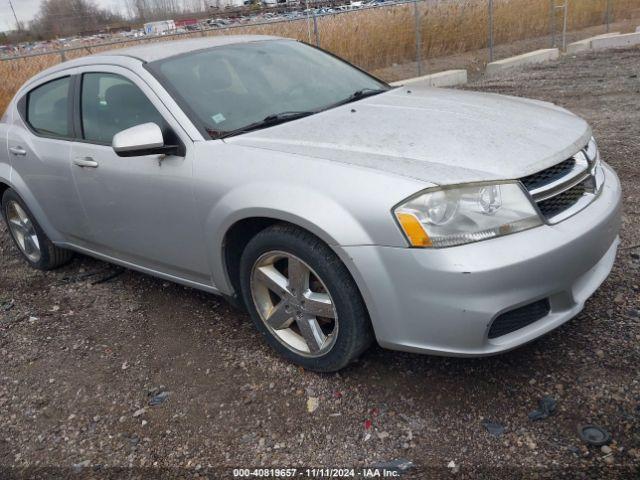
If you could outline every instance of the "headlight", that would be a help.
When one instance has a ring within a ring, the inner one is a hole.
[[[428,190],[409,199],[395,208],[393,212],[400,226],[411,246],[440,248],[460,245],[492,238],[517,232],[542,225],[542,221],[534,207],[518,183],[483,184],[485,183],[432,189]]]

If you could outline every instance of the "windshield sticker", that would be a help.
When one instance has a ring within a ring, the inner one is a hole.
[[[214,124],[218,124],[225,121],[226,119],[223,114],[219,113],[218,113],[215,115],[211,116],[211,119],[216,123]]]

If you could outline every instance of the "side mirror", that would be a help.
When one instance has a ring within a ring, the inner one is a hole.
[[[179,147],[174,145],[165,145],[162,131],[158,125],[154,123],[145,123],[121,131],[114,135],[112,142],[112,147],[116,154],[121,157],[127,157],[151,155],[157,154],[174,155],[178,154]]]

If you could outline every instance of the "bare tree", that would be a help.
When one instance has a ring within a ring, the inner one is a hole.
[[[100,8],[91,0],[42,0],[39,11],[30,26],[31,31],[40,38],[51,38],[98,31],[115,22],[121,22],[122,18],[116,14]]]
[[[195,14],[202,13],[207,11],[207,0],[126,0],[126,9],[128,17],[137,21],[145,21],[167,19],[177,16],[182,16],[186,14]]]

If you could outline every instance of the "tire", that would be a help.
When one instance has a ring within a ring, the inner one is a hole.
[[[312,234],[288,224],[276,224],[258,233],[247,245],[242,255],[240,265],[240,281],[243,298],[256,327],[274,349],[286,359],[307,369],[320,372],[332,372],[342,369],[363,353],[371,344],[374,338],[365,304],[355,283],[344,264],[326,244]]]
[[[5,220],[11,238],[25,260],[34,268],[42,270],[51,270],[67,264],[73,257],[73,252],[55,246],[46,235],[26,205],[13,189],[7,189],[2,197],[2,215]],[[17,220],[24,217],[28,221],[18,226],[11,220]],[[26,232],[27,241],[23,235],[19,232]]]

